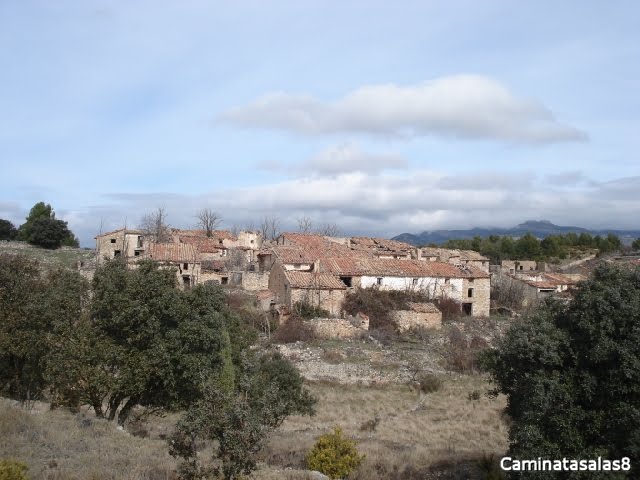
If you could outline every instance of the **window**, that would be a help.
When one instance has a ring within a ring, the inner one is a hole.
[[[413,286],[417,286],[418,284],[419,279],[417,278],[413,278],[412,282]]]
[[[188,270],[188,268],[189,264],[187,263],[183,263],[183,270]]]
[[[352,287],[352,277],[348,276],[341,276],[340,279],[347,287]]]
[[[450,284],[450,279],[448,278],[445,279],[445,284]]]
[[[228,283],[228,277],[222,277],[221,280],[221,284],[223,285],[227,285]]]
[[[377,277],[376,282],[377,285],[382,285],[383,278],[381,277]]]
[[[251,244],[254,244],[254,240],[252,238],[250,241]]]
[[[110,243],[114,244],[116,243],[116,239],[115,238],[111,238],[113,239],[110,239]]]
[[[114,250],[114,258],[117,257],[119,257],[121,254],[121,250]]]
[[[222,245],[223,244],[223,240],[221,239],[219,239],[219,244]]]
[[[471,298],[473,297],[473,293],[474,289],[472,288],[468,288],[468,297]]]
[[[142,248],[143,244],[143,236],[138,236],[137,239],[137,247],[135,248]]]
[[[134,256],[138,256],[140,255],[140,251],[134,251]]]

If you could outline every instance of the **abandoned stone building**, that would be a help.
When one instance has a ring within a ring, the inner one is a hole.
[[[410,289],[426,291],[432,298],[449,297],[460,303],[465,313],[475,316],[489,316],[490,279],[487,272],[472,265],[455,264],[436,261],[430,262],[409,259],[386,258],[378,256],[368,248],[360,248],[349,243],[337,243],[318,235],[286,234],[278,241],[277,245],[258,254],[260,270],[270,272],[269,287],[276,295],[276,302],[291,306],[291,295],[286,293],[292,278],[296,278],[295,284],[305,284],[307,290],[313,290],[311,280],[315,276],[323,286],[323,290],[330,290],[332,295],[309,295],[316,305],[331,311],[336,306],[331,304],[343,288],[338,288],[341,282],[344,289],[373,287],[392,290],[406,290]],[[292,276],[292,272],[302,273],[302,276]]]
[[[467,250],[449,249],[437,247],[425,247],[417,249],[417,260],[443,262],[450,263],[456,265],[468,265],[476,267],[489,273],[490,263],[488,258],[472,250]]]
[[[520,307],[526,308],[550,296],[554,296],[559,297],[574,288],[583,277],[579,275],[566,275],[558,273],[554,273],[530,271],[522,270],[524,271],[508,272],[504,272],[494,275],[493,281],[502,288],[518,292]]]
[[[228,231],[213,231],[209,237],[205,230],[190,230],[172,229],[169,242],[155,243],[152,236],[145,235],[143,231],[123,228],[96,236],[96,256],[98,265],[109,259],[122,258],[134,269],[138,260],[149,258],[176,269],[178,281],[181,287],[189,287],[208,281],[221,284],[235,285],[250,290],[259,290],[267,288],[268,276],[257,273],[257,253],[262,244],[262,238],[258,232],[240,232],[236,235]]]
[[[175,268],[179,286],[183,288],[190,288],[200,282],[201,264],[198,251],[193,245],[178,243],[151,243],[142,258],[147,258],[159,262],[161,266],[170,267]]]
[[[372,287],[391,290],[420,290],[428,293],[431,298],[448,297],[459,303],[468,315],[489,316],[490,282],[488,272],[488,259],[474,252],[442,249],[417,249],[406,243],[383,239],[360,237],[337,238],[301,233],[283,233],[266,249],[258,232],[239,232],[236,236],[228,231],[214,231],[208,237],[204,230],[172,230],[170,243],[153,243],[139,230],[120,229],[96,237],[98,257],[101,261],[122,256],[134,266],[137,259],[150,258],[175,269],[179,285],[184,288],[207,282],[237,287],[260,293],[259,303],[265,308],[279,305],[290,308],[297,302],[305,302],[321,307],[333,315],[340,315],[345,294],[351,289]]]
[[[143,232],[139,230],[122,228],[117,230],[112,231],[96,236],[96,259],[98,264],[102,264],[106,260],[120,257],[128,260],[143,256],[149,245],[149,243]]]

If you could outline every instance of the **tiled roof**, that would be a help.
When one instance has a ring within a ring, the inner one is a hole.
[[[184,236],[179,236],[180,243],[188,244],[192,245],[197,248],[199,252],[206,253],[217,253],[223,250],[227,250],[227,248],[220,244],[219,240],[208,237]]]
[[[461,260],[476,261],[486,261],[490,260],[486,257],[475,251],[471,250],[461,250],[459,251]]]
[[[198,263],[199,259],[198,252],[194,246],[187,244],[165,243],[157,243],[155,244],[151,244],[145,256],[154,260],[179,263]]]
[[[112,235],[118,233],[123,232],[126,234],[132,234],[141,235],[145,233],[140,230],[134,229],[130,229],[120,228],[119,229],[104,233],[100,234],[93,238],[99,238]]]
[[[346,289],[346,285],[335,276],[327,273],[316,273],[293,271],[284,271],[291,288],[314,289]]]
[[[411,277],[456,278],[489,278],[489,274],[473,266],[465,266],[459,267],[445,262],[426,262],[414,260],[366,258],[355,258],[323,258],[319,259],[320,270],[340,275],[363,276],[388,276]]]
[[[297,245],[301,247],[312,248],[320,248],[325,246],[331,242],[324,237],[324,236],[316,234],[292,233],[284,233],[281,235],[284,240],[285,244],[290,244]]]
[[[388,239],[364,237],[351,237],[351,244],[353,248],[361,248],[374,251],[380,253],[380,252],[399,253],[405,254],[410,253],[414,247],[406,243]]]

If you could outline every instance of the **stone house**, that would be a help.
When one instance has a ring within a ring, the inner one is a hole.
[[[176,274],[179,287],[188,289],[198,284],[200,280],[201,268],[201,263],[197,249],[193,245],[178,243],[151,243],[143,258],[148,258],[157,261],[163,266],[172,267],[176,269]]]
[[[467,250],[449,249],[437,247],[424,247],[417,250],[417,260],[437,262],[444,262],[456,265],[467,265],[476,267],[488,273],[490,263],[488,258],[473,250]]]
[[[501,263],[501,269],[506,273],[528,272],[537,271],[538,269],[538,265],[536,261],[528,260],[503,260]]]
[[[374,287],[382,289],[399,290],[424,290],[433,298],[444,296],[452,298],[461,304],[467,314],[477,316],[487,316],[489,312],[490,279],[488,273],[472,265],[454,265],[450,263],[421,261],[408,259],[380,258],[369,249],[351,248],[347,245],[328,241],[319,236],[298,234],[285,234],[280,238],[277,246],[259,253],[260,271],[270,272],[269,288],[276,292],[278,302],[291,307],[290,295],[287,296],[285,284],[291,280],[290,272],[300,272],[308,275],[327,274],[342,283],[345,289]]]
[[[532,305],[544,298],[561,294],[573,288],[577,283],[577,279],[566,275],[557,273],[535,272],[521,273],[503,273],[498,281],[500,281],[508,286],[508,282],[513,282],[521,288],[522,292],[522,307],[527,307]]]
[[[136,260],[143,255],[148,248],[150,243],[142,231],[133,229],[123,228],[95,236],[96,244],[96,257],[98,266],[106,261],[105,260],[117,258],[123,258],[128,261],[132,260]]]
[[[416,328],[441,328],[442,324],[442,312],[432,303],[409,303],[409,310],[396,310],[392,312],[392,316],[396,329],[401,333],[409,331]]]

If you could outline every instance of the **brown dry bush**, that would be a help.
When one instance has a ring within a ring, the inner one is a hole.
[[[425,291],[417,290],[405,290],[399,291],[383,290],[373,287],[372,288],[358,289],[348,292],[343,303],[343,309],[347,314],[355,316],[357,313],[361,312],[367,315],[370,321],[369,328],[374,329],[393,327],[391,312],[394,310],[408,310],[410,302],[426,302],[430,301],[429,295]]]
[[[465,334],[457,327],[453,327],[449,333],[448,344],[446,354],[447,367],[452,370],[463,373],[474,373],[480,371],[480,363],[479,359],[481,352],[489,346],[488,342],[481,337],[475,336],[468,340]]]
[[[286,322],[279,326],[271,338],[271,342],[279,344],[294,343],[298,341],[307,342],[314,340],[314,335],[312,329],[306,324],[302,318],[295,316],[291,316]]]
[[[442,313],[442,319],[446,321],[447,320],[454,320],[460,318],[462,315],[462,311],[460,303],[450,298],[446,297],[442,297],[436,300],[436,304],[438,308]]]

